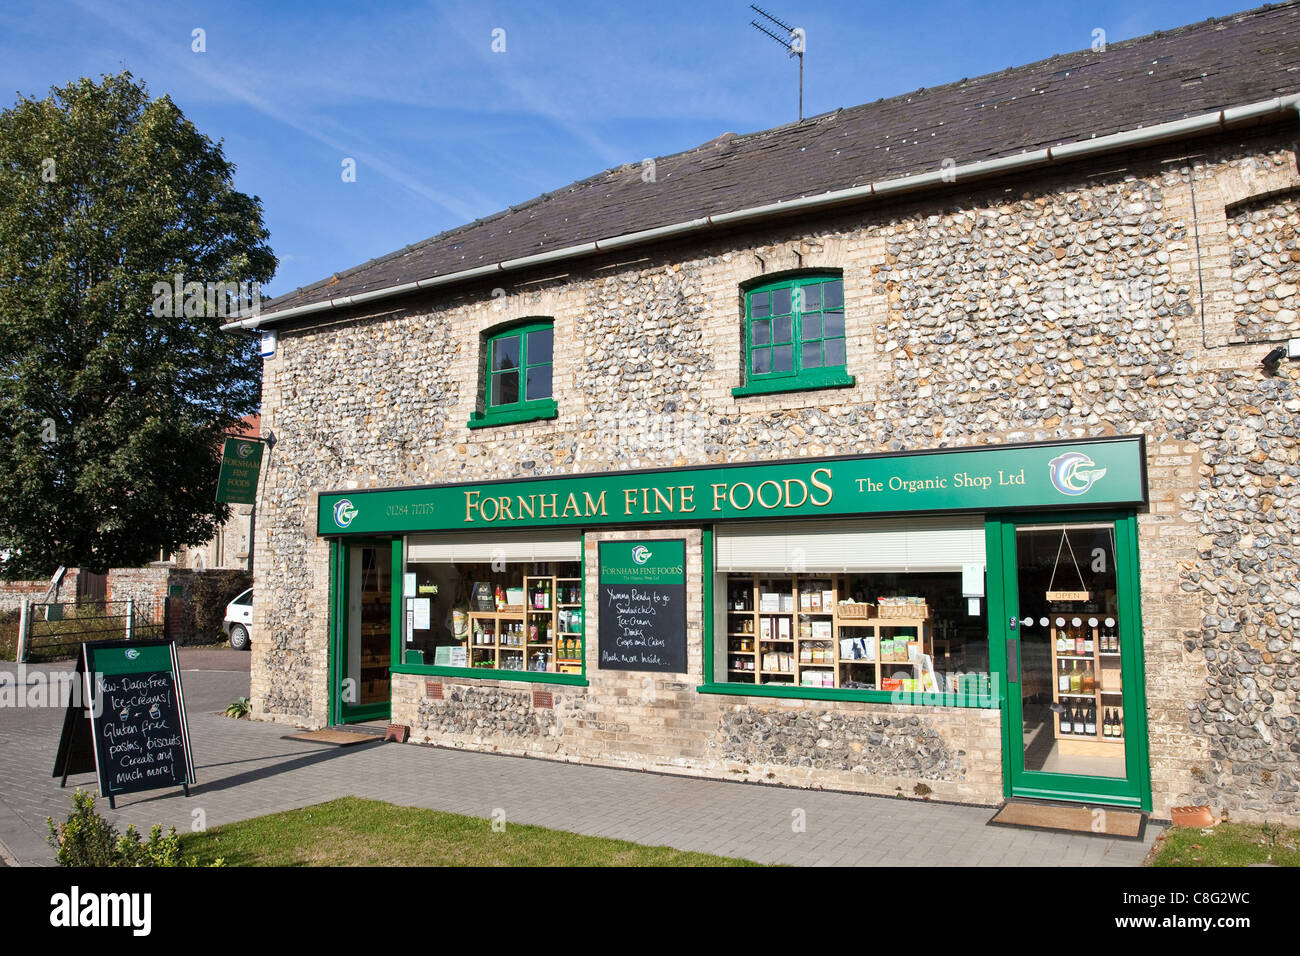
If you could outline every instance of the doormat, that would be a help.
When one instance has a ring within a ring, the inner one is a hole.
[[[1139,840],[1143,838],[1147,815],[1141,812],[1110,807],[1025,801],[1007,801],[989,821],[987,825],[1012,827],[1052,831],[1063,831],[1114,838]]]
[[[373,734],[329,729],[321,729],[290,735],[286,735],[283,739],[329,744],[342,747],[371,742],[383,739]]]

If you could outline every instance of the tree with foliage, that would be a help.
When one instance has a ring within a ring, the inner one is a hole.
[[[219,144],[200,133],[167,96],[152,100],[145,86],[126,72],[56,88],[44,99],[19,98],[0,121],[0,578],[45,577],[62,564],[96,572],[145,564],[160,552],[204,543],[229,516],[228,506],[214,502],[221,439],[260,402],[260,360],[252,336],[219,331],[226,319],[212,297],[158,295],[162,286],[195,289],[267,282],[278,264],[267,242],[260,201],[233,188],[234,169]]]

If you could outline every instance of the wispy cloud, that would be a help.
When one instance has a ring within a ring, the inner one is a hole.
[[[128,36],[170,67],[184,70],[209,86],[337,152],[340,157],[352,157],[362,168],[371,169],[398,185],[444,209],[461,220],[473,219],[496,208],[494,203],[469,204],[458,196],[436,189],[378,153],[325,130],[328,122],[277,104],[234,79],[231,62],[224,59],[217,61],[191,55],[188,50],[182,53],[174,36],[166,36],[145,26],[139,19],[124,17],[117,11],[86,0],[72,0],[80,9]]]

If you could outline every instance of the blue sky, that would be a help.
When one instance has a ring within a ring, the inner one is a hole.
[[[297,2],[109,3],[98,0],[3,1],[0,41],[0,86],[7,106],[18,92],[36,96],[76,78],[130,69],[157,95],[168,93],[204,134],[223,142],[241,190],[261,197],[280,271],[263,292],[277,295],[612,166],[693,147],[726,131],[751,132],[796,119],[797,67],[776,44],[747,25],[753,14],[744,0],[657,0],[653,2]],[[806,31],[805,116],[1086,48],[1099,27],[1112,42],[1241,10],[1240,1],[1170,0],[1040,3],[881,2],[774,0],[758,4]],[[343,182],[343,159],[356,160],[356,182]],[[204,30],[206,53],[192,50],[195,29]],[[493,52],[494,30],[504,31],[504,52]]]

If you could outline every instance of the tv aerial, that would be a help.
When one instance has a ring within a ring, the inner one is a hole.
[[[789,57],[797,57],[799,62],[799,121],[803,118],[802,106],[803,100],[803,60],[806,44],[806,35],[803,29],[792,26],[756,5],[751,4],[751,9],[771,23],[785,31],[784,37],[756,20],[751,20],[751,25],[786,49]]]

